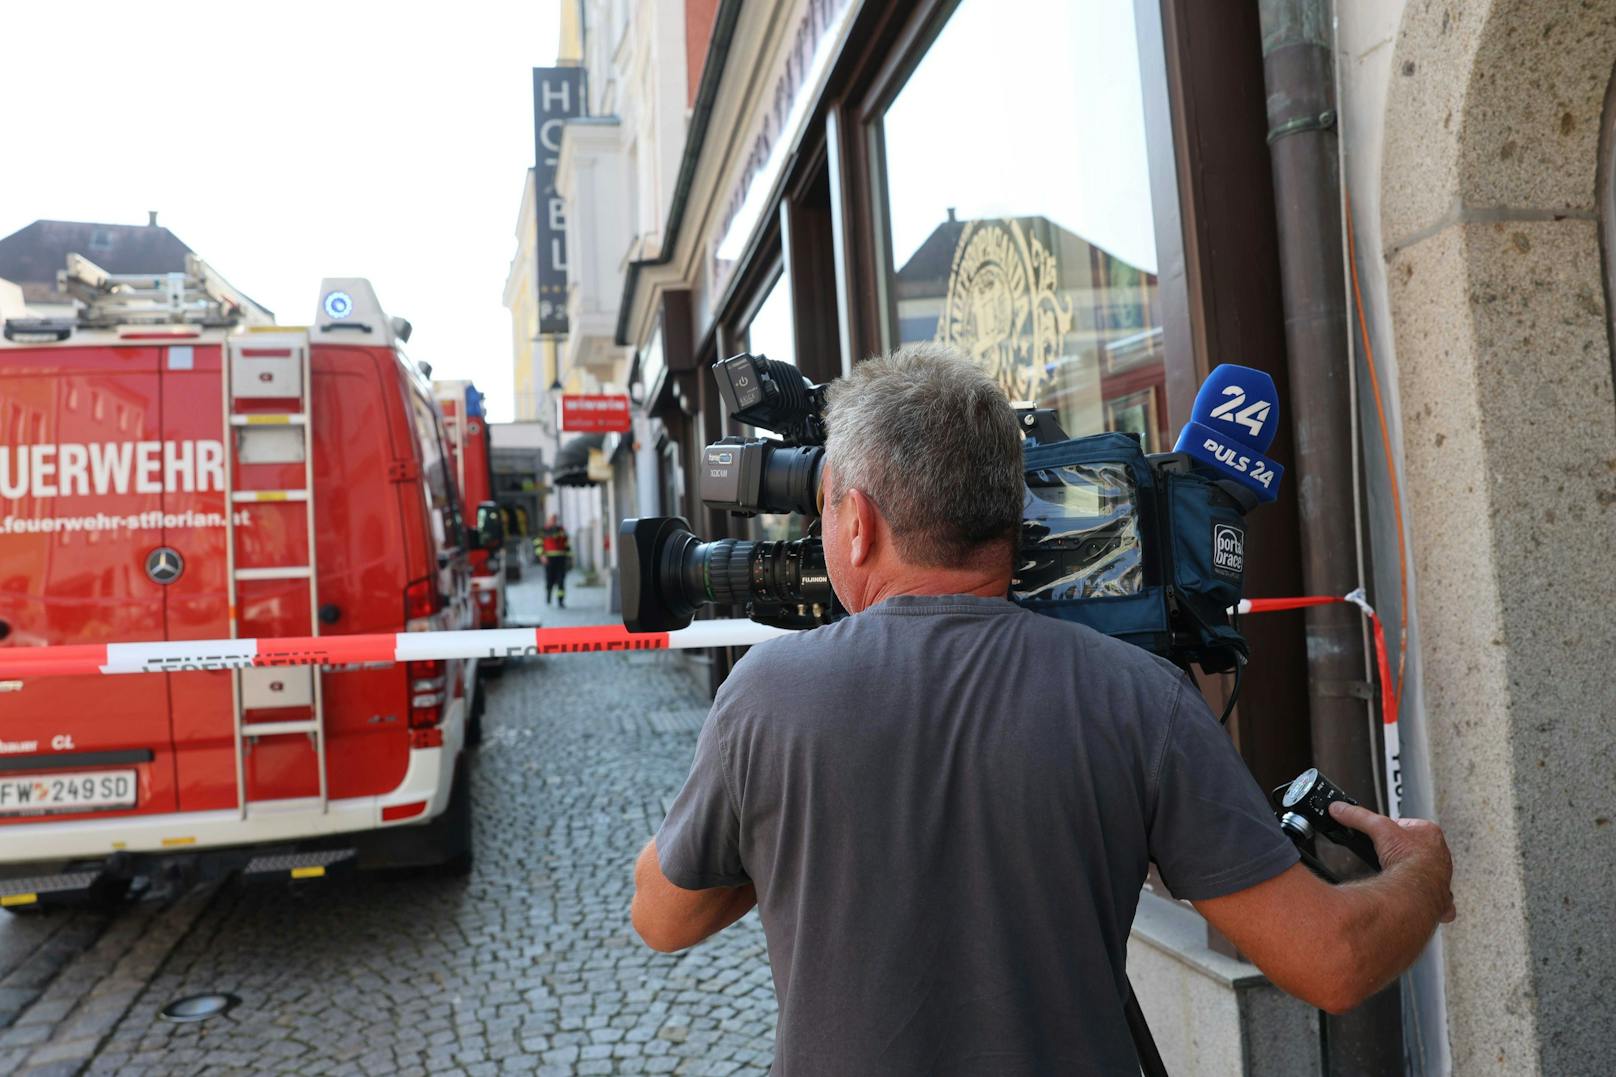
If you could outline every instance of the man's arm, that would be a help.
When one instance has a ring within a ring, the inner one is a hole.
[[[1394,820],[1359,807],[1335,802],[1330,809],[1337,821],[1370,835],[1384,869],[1378,875],[1337,886],[1327,885],[1299,864],[1266,881],[1233,894],[1194,902],[1197,909],[1283,990],[1333,1014],[1348,1011],[1390,983],[1418,958],[1438,922],[1451,922],[1456,916],[1449,888],[1453,864],[1440,828],[1426,820]]]
[[[751,884],[735,887],[718,887],[700,890],[684,890],[668,880],[662,871],[654,839],[642,850],[635,867],[635,893],[631,908],[631,918],[636,932],[652,949],[670,953],[696,944],[738,920],[756,904],[755,888]]]

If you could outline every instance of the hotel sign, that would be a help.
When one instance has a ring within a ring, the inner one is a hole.
[[[539,306],[539,332],[544,335],[565,335],[568,330],[566,310],[568,269],[565,230],[565,204],[556,192],[555,175],[565,120],[583,115],[583,69],[579,67],[533,68],[535,134],[536,140],[535,176],[537,195],[537,275]]]

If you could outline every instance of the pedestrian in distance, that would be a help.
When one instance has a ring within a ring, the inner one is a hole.
[[[558,608],[565,608],[566,586],[566,576],[570,566],[571,555],[570,540],[567,532],[561,525],[556,514],[551,514],[536,543],[539,559],[545,570],[546,605],[550,604],[553,596]]]
[[[1022,450],[1012,408],[995,383],[951,348],[922,344],[861,364],[829,390],[822,543],[832,583],[850,617],[753,647],[723,684],[700,734],[690,775],[636,866],[632,924],[650,947],[671,952],[693,945],[759,908],[779,1005],[774,1074],[1137,1074],[1140,1065],[1125,1018],[1127,940],[1149,864],[1284,990],[1330,1012],[1345,1012],[1388,984],[1417,958],[1439,921],[1452,920],[1451,858],[1437,826],[1334,804],[1335,818],[1372,838],[1384,870],[1370,879],[1330,887],[1306,870],[1243,761],[1190,679],[1164,659],[1090,629],[1027,611],[1007,599],[1023,504]]]

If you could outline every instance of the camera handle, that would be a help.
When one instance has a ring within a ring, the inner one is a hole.
[[[1014,407],[1020,430],[1025,440],[1038,444],[1051,444],[1068,440],[1068,436],[1061,426],[1055,410],[1028,405]]]
[[[1348,850],[1372,870],[1378,872],[1382,867],[1372,841],[1364,834],[1338,823],[1329,812],[1330,805],[1337,801],[1352,805],[1360,804],[1314,768],[1309,768],[1292,781],[1273,790],[1271,794],[1282,829],[1297,847],[1308,867],[1327,881],[1338,882],[1331,872],[1323,871],[1316,855],[1316,837],[1320,835]]]

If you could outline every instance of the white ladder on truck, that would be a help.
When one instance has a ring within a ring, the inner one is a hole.
[[[239,291],[193,253],[186,256],[184,273],[148,274],[111,274],[78,254],[70,253],[57,276],[58,288],[84,304],[77,317],[79,326],[109,328],[123,325],[175,323],[219,327],[272,324],[273,314]]]
[[[305,583],[308,598],[306,632],[295,625],[288,634],[319,635],[319,616],[309,336],[306,330],[275,327],[256,328],[227,337],[222,359],[226,498],[226,560],[230,638],[238,638],[239,584],[261,581],[293,580]],[[302,733],[310,737],[315,751],[321,812],[328,810],[326,742],[321,678],[318,666],[262,667],[232,671],[234,745],[239,813],[245,819],[248,806],[246,753],[258,738]],[[307,534],[307,563],[238,567],[236,514],[244,505],[301,503]],[[278,488],[243,487],[239,469],[244,465],[301,464],[301,485]],[[250,721],[250,711],[282,705],[309,709],[309,718],[277,721]]]

